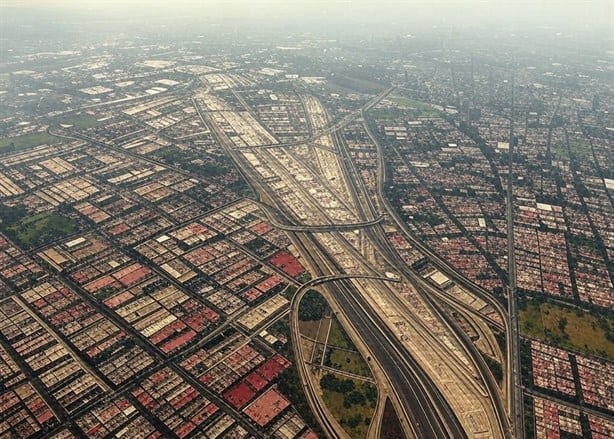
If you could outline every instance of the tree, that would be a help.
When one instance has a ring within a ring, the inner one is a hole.
[[[378,394],[376,386],[372,385],[367,385],[365,391],[365,395],[368,401],[372,402],[370,403],[376,403]]]
[[[354,428],[358,426],[362,420],[362,416],[359,414],[356,415],[351,417],[347,419],[346,424],[349,428]]]
[[[361,392],[355,390],[345,394],[343,404],[345,408],[348,408],[354,405],[362,405],[366,402],[366,398],[365,397]]]
[[[565,317],[561,317],[560,319],[559,317],[558,324],[559,330],[564,333],[568,322],[566,318]]]
[[[327,307],[327,302],[322,296],[322,295],[315,291],[308,291],[303,297],[299,306],[299,319],[303,321],[316,321],[322,319]]]
[[[340,393],[349,393],[354,391],[355,387],[354,382],[348,379],[340,379],[331,373],[327,373],[321,378],[320,383],[322,389],[328,390]]]

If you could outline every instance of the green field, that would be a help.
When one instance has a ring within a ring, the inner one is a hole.
[[[4,138],[0,138],[0,151],[12,145],[12,149],[15,150],[33,147],[38,146],[44,144],[57,142],[58,139],[54,136],[50,135],[46,133],[32,133],[19,136]]]
[[[281,294],[286,298],[291,301],[293,297],[297,290],[297,289],[298,288],[293,285],[288,285],[282,292]]]
[[[57,213],[51,212],[46,212],[37,215],[26,217],[18,222],[8,225],[3,225],[8,235],[16,241],[21,246],[25,248],[30,248],[39,246],[72,233],[76,230],[76,224],[70,219]]]
[[[348,379],[332,374],[326,374],[336,376],[338,382],[343,382],[344,386],[340,386],[335,391],[333,386],[329,386],[324,383],[326,375],[322,378],[321,383],[324,402],[335,418],[339,421],[351,438],[365,438],[375,409],[377,401],[377,389],[372,384],[356,380]]]
[[[550,148],[551,153],[554,159],[557,160],[569,160],[569,155],[567,149],[564,145],[556,144],[552,144]]]
[[[598,355],[614,361],[614,342],[605,335],[609,333],[611,338],[614,330],[614,317],[600,317],[581,311],[551,303],[545,303],[541,304],[531,301],[521,310],[519,317],[521,334],[543,340],[564,347],[576,350],[591,355]]]
[[[327,347],[327,353],[330,364],[326,364],[329,366],[342,371],[358,375],[369,377],[371,376],[371,372],[367,364],[361,355],[357,352],[355,352]]]
[[[318,293],[313,291],[304,296],[299,307],[299,327],[302,336],[320,340],[314,347],[313,363],[319,364],[324,354],[324,364],[341,372],[350,373],[366,377],[372,376],[369,365],[358,351],[348,335],[335,317],[324,317],[328,309],[328,302]],[[320,382],[324,402],[330,410],[333,415],[352,438],[365,438],[377,401],[377,388],[371,383],[344,377],[335,373],[324,373]],[[312,359],[311,345],[310,341],[304,353],[308,360]],[[324,338],[328,335],[326,349],[324,350]],[[330,320],[330,330],[327,329]]]
[[[59,118],[58,123],[66,125],[71,125],[77,129],[85,129],[100,126],[102,123],[98,121],[96,117],[91,115],[85,114],[75,115],[70,117],[64,118]]]
[[[388,99],[401,107],[411,108],[416,110],[415,117],[439,117],[440,115],[430,104],[419,101],[414,100],[403,96],[394,95],[388,97]]]
[[[328,345],[341,348],[350,349],[355,349],[355,347],[348,336],[340,325],[337,319],[333,319],[331,325],[330,332],[328,338]]]
[[[363,79],[348,76],[338,75],[329,79],[330,84],[336,85],[344,89],[361,92],[367,94],[376,94],[380,93],[386,89],[386,85],[379,83]]]
[[[418,109],[429,110],[432,108],[429,104],[419,101],[417,101],[407,97],[396,95],[390,95],[387,99],[397,104],[397,105],[409,107]]]
[[[326,356],[324,364],[338,370],[363,376],[370,377],[371,372],[367,363],[360,353],[358,352],[356,347],[337,319],[333,316],[330,320],[326,318],[319,320],[299,320],[299,327],[302,335],[313,340],[317,339],[316,355],[314,357],[314,362],[318,364],[324,354]],[[320,304],[319,300],[324,300],[322,296],[314,292],[314,293],[308,297],[316,302],[305,302],[310,305],[310,310],[314,309],[314,303],[318,304],[318,310],[317,315],[322,317],[323,313],[319,312],[319,307],[327,307],[326,302]],[[326,342],[326,352],[323,352],[324,342]],[[328,321],[330,321],[330,331],[328,328]]]
[[[571,150],[574,155],[576,160],[580,162],[586,162],[592,160],[592,151],[590,141],[583,139],[570,139],[570,143],[569,145]]]
[[[299,328],[301,335],[310,339],[315,340],[318,336],[320,324],[320,321],[299,321]]]

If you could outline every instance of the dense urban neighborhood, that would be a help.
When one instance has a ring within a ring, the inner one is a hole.
[[[430,40],[412,37],[355,41],[296,34],[282,43],[263,38],[241,38],[231,33],[217,39],[201,36],[185,40],[115,34],[102,40],[2,39],[0,74],[0,438],[444,438],[610,438],[614,436],[614,92],[612,51],[577,52],[563,46],[480,40],[476,45],[446,37]]]

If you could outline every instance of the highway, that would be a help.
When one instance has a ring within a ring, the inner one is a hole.
[[[349,280],[354,278],[379,279],[373,276],[357,276],[327,276],[315,279],[302,287],[293,300],[291,312],[296,313],[303,292],[316,285],[330,284],[329,289],[335,300],[368,348],[372,352],[388,378],[406,416],[411,422],[412,433],[419,438],[462,438],[467,437],[451,409],[433,383],[406,351],[397,338],[379,316],[371,312],[370,307],[361,297]],[[317,252],[311,256],[310,265],[318,266],[334,264],[334,261],[320,262],[315,260],[323,258],[327,251],[319,247]],[[294,331],[298,335],[297,319],[292,319]],[[391,281],[382,277],[381,281]],[[432,401],[437,401],[436,408]]]
[[[417,437],[424,438],[463,438],[467,436],[451,408],[431,380],[412,357],[408,355],[396,336],[390,330],[386,324],[375,313],[369,312],[370,306],[362,300],[351,284],[337,282],[335,299],[343,310],[364,342],[376,355],[381,366],[391,382],[395,393],[405,411],[405,416],[411,420],[411,425]]]
[[[438,255],[413,236],[390,203],[384,195],[384,184],[387,177],[383,149],[377,138],[372,133],[365,114],[363,114],[363,125],[372,142],[376,146],[378,159],[377,197],[378,201],[385,211],[387,218],[391,219],[409,242],[423,254],[424,254],[433,265],[452,280],[485,302],[498,312],[503,322],[506,334],[512,334],[511,320],[501,304],[487,291],[467,279]],[[497,409],[499,426],[505,437],[511,437],[522,438],[524,433],[519,435],[514,431],[510,421],[511,416],[506,416],[506,406],[510,410],[511,405],[509,401],[505,405],[499,396],[498,387],[481,356],[473,347],[471,343],[465,343],[467,347],[473,351],[472,355],[477,366],[480,370],[491,397]],[[430,297],[438,297],[460,312],[468,312],[475,315],[477,311],[470,307],[445,291],[434,287],[423,279],[417,276],[400,261],[398,265],[400,270],[430,292]],[[503,364],[504,370],[509,371],[511,362],[510,355],[511,349],[509,343],[510,336],[505,338],[508,343],[506,360]],[[505,392],[508,396],[512,393],[510,387],[513,380],[509,372],[506,377],[506,384],[509,389]],[[498,323],[486,320],[484,316],[480,315],[475,318],[498,326]],[[399,259],[395,251],[391,248],[389,252],[394,259]],[[389,247],[387,240],[385,244]],[[462,336],[461,331],[457,333]]]
[[[506,209],[508,256],[508,286],[507,291],[509,320],[506,340],[508,346],[507,350],[508,356],[508,391],[510,418],[517,438],[522,438],[524,433],[523,396],[521,378],[519,343],[518,313],[516,292],[517,280],[515,257],[514,229],[513,176],[513,154],[515,145],[514,130],[514,77],[512,73],[511,84],[511,107],[509,141],[509,152]]]
[[[267,212],[278,223],[292,226],[288,232],[312,274],[328,281],[322,288],[351,325],[361,342],[372,355],[371,359],[385,374],[389,389],[410,436],[421,438],[459,438],[470,437],[466,429],[469,425],[465,414],[460,419],[456,412],[463,403],[450,393],[465,388],[472,407],[487,424],[477,426],[489,433],[489,437],[507,437],[505,423],[502,417],[491,375],[468,338],[441,314],[426,296],[436,296],[428,290],[434,288],[406,267],[388,241],[381,223],[382,214],[377,212],[341,137],[337,131],[375,105],[389,93],[391,88],[335,124],[326,124],[316,101],[308,100],[313,111],[319,111],[312,124],[312,140],[324,136],[323,144],[335,145],[336,155],[326,151],[313,153],[320,158],[316,164],[303,163],[288,150],[288,144],[235,146],[223,127],[218,126],[195,101],[198,113],[211,130],[218,142],[224,146],[262,202],[274,208]],[[297,293],[292,302],[291,323],[297,364],[311,408],[329,436],[339,437],[335,421],[330,419],[318,396],[298,344],[300,339],[296,319],[296,307],[301,294]],[[400,337],[387,317],[375,309],[373,292],[378,292],[383,303],[405,313],[404,319],[418,318],[409,324],[419,346],[433,345],[433,352],[420,352],[418,359],[409,351],[406,337]],[[380,280],[383,270],[397,272],[411,285],[415,285],[415,292],[426,306],[426,316],[419,317],[396,294],[390,286],[391,279]],[[447,376],[456,378],[451,389],[425,369],[431,358],[442,367],[449,366]],[[318,205],[320,194],[300,183],[306,179],[336,202],[334,210]],[[439,319],[437,330],[446,332],[446,344],[434,334],[422,318]],[[275,181],[261,178],[263,171],[254,165],[257,159],[278,177]],[[253,139],[249,126],[229,127]],[[347,240],[350,229],[361,245],[357,247]],[[371,261],[362,253],[367,248],[379,257]],[[349,220],[341,223],[331,216],[340,213]],[[296,172],[289,172],[285,166],[300,167]],[[297,223],[299,217],[308,219],[308,224]],[[487,395],[496,400],[491,403],[484,402]],[[356,231],[351,227],[359,225],[368,226]],[[475,380],[478,373],[483,376],[480,382]],[[467,358],[466,364],[461,364],[460,357]],[[375,262],[381,258],[385,261],[383,265]],[[322,156],[331,162],[321,163]],[[448,398],[455,400],[453,408]],[[305,203],[297,206],[297,199]],[[303,180],[297,180],[297,171]],[[303,145],[310,147],[306,140]]]
[[[379,165],[377,191],[371,193],[365,185],[340,131],[359,117],[365,118],[365,113],[393,91],[391,87],[346,116],[331,123],[327,113],[312,96],[307,99],[313,113],[309,118],[310,134],[304,141],[285,144],[250,144],[237,147],[226,131],[228,127],[213,120],[196,97],[192,99],[201,121],[209,127],[215,139],[224,147],[256,194],[273,225],[289,234],[310,271],[319,277],[300,287],[291,304],[291,325],[297,366],[311,407],[326,433],[331,437],[344,437],[340,426],[322,404],[318,386],[311,378],[311,365],[302,356],[296,313],[302,294],[308,287],[319,286],[353,329],[361,344],[370,354],[368,360],[383,372],[387,384],[383,387],[394,401],[397,412],[409,436],[420,438],[458,438],[473,437],[476,430],[472,430],[453,393],[460,389],[468,389],[467,399],[478,402],[487,419],[486,426],[494,437],[508,437],[509,426],[503,417],[496,384],[472,342],[441,310],[438,301],[442,300],[472,316],[471,308],[445,297],[445,292],[433,286],[407,267],[388,240],[383,224],[390,228],[389,219],[400,230],[406,230],[383,195],[382,189],[385,173],[383,153],[367,124],[362,123],[377,148]],[[401,322],[393,321],[374,304],[374,291],[381,295],[382,303],[391,304],[409,321],[418,347],[431,341],[433,354],[416,352],[393,326]],[[424,315],[419,316],[391,285],[401,281],[409,284],[427,307]],[[158,162],[126,151],[118,145],[97,141],[80,134],[68,136],[62,131],[60,135],[90,142],[101,147],[118,150],[153,164]],[[444,379],[426,365],[432,359],[437,359],[439,368],[450,368],[445,376],[458,379],[459,384],[452,390],[442,383]],[[276,177],[266,180],[247,154],[266,163]],[[449,267],[413,237],[410,242],[447,271]],[[507,326],[517,323],[515,300],[509,302],[510,319],[500,312]],[[307,148],[314,152],[315,163],[306,163],[294,147]],[[239,101],[262,129],[267,130],[239,94],[233,90]],[[296,204],[290,204],[289,194],[303,201],[301,216],[296,213]],[[243,130],[247,139],[257,139],[247,126],[231,126],[231,119],[227,126]],[[508,364],[512,364],[515,357],[514,343],[509,336]],[[437,330],[426,325],[425,315],[437,319]],[[508,206],[511,206],[512,157],[510,148],[510,178]],[[451,275],[465,286],[470,285],[458,272]],[[298,166],[302,180],[288,167],[288,163]],[[493,407],[485,408],[481,396],[490,398]],[[509,378],[510,387],[521,390],[520,383]],[[398,279],[380,275],[388,271],[398,273]],[[485,292],[479,292],[488,303],[496,302]],[[513,225],[513,212],[508,212],[508,222]],[[515,291],[515,282],[510,284],[510,298]],[[517,375],[519,370],[514,364],[510,373]],[[445,331],[445,342],[437,339]],[[513,226],[510,250],[513,255]],[[326,198],[328,206],[319,203]],[[186,176],[190,173],[175,169]]]

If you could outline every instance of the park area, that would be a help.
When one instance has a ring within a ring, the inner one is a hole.
[[[558,346],[582,352],[589,355],[596,355],[614,361],[614,318],[590,314],[579,309],[574,309],[552,303],[541,303],[534,301],[530,301],[521,307],[519,317],[521,334],[545,341]]]

